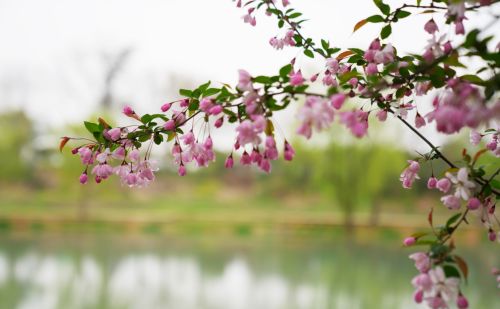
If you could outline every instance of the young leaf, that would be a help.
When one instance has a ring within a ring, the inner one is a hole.
[[[345,51],[339,54],[336,58],[337,61],[339,61],[351,55],[355,54],[355,52],[351,50],[346,50],[348,51]]]
[[[454,255],[453,257],[457,265],[461,271],[463,275],[465,280],[469,279],[468,278],[468,266],[465,260],[459,256],[458,255]]]
[[[355,24],[353,31],[353,33],[355,32],[365,25],[368,21],[367,19],[363,19],[361,20]]]
[[[64,147],[70,139],[69,137],[62,137],[60,142],[59,149],[61,153]]]

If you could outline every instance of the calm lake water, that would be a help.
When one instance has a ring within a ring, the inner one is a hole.
[[[375,245],[353,245],[346,241],[318,239],[314,237],[302,237],[298,240],[292,237],[235,237],[227,239],[220,236],[186,237],[167,238],[161,235],[127,237],[97,235],[30,235],[25,236],[0,236],[0,308],[173,308],[177,309],[206,308],[236,309],[241,308],[338,308],[345,309],[368,308],[422,308],[412,303],[412,288],[409,281],[416,272],[407,257],[410,251],[391,244]],[[479,250],[461,252],[470,260],[471,276],[469,284],[465,289],[473,308],[500,308],[500,293],[488,271],[491,263],[500,263],[498,248],[489,246],[485,251]]]

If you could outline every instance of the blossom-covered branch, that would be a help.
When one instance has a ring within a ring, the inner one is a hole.
[[[479,158],[487,152],[500,157],[499,137],[500,103],[498,92],[500,85],[500,45],[493,46],[494,37],[485,35],[483,29],[466,30],[466,13],[497,5],[499,1],[417,0],[394,9],[381,0],[372,1],[380,12],[356,23],[353,30],[358,31],[368,24],[382,24],[380,33],[365,49],[333,47],[327,40],[316,41],[303,35],[303,14],[290,7],[289,0],[238,0],[236,6],[244,10],[243,21],[256,27],[259,12],[276,19],[278,28],[283,34],[270,37],[269,44],[276,49],[300,48],[305,56],[312,58],[319,57],[324,69],[307,77],[293,59],[272,76],[254,75],[241,69],[236,87],[206,83],[194,89],[180,89],[181,99],[163,104],[155,114],[142,114],[127,106],[122,112],[136,123],[122,127],[112,127],[101,118],[95,123],[85,121],[85,126],[96,140],[86,140],[71,151],[79,155],[84,167],[80,182],[86,184],[91,174],[97,184],[115,174],[129,187],[143,186],[154,180],[155,165],[149,158],[154,144],[170,143],[173,161],[182,177],[186,174],[189,163],[204,168],[215,160],[211,132],[228,123],[236,124],[234,144],[225,162],[226,168],[233,168],[237,154],[241,165],[256,165],[263,172],[270,172],[281,147],[284,160],[292,161],[295,151],[283,133],[275,131],[275,114],[289,107],[292,102],[306,101],[298,110],[297,118],[300,123],[296,133],[308,139],[317,131],[328,129],[336,119],[358,139],[368,136],[370,121],[396,120],[412,131],[430,147],[430,151],[409,161],[400,178],[403,188],[410,189],[419,178],[420,166],[441,159],[450,168],[435,172],[427,181],[427,188],[442,193],[441,203],[452,212],[444,226],[435,226],[431,209],[428,218],[431,230],[410,236],[403,241],[406,246],[424,245],[429,248],[411,255],[420,273],[411,281],[415,287],[415,302],[425,301],[432,308],[445,308],[453,301],[460,308],[468,308],[468,302],[459,286],[468,276],[467,264],[464,259],[454,253],[453,233],[469,221],[469,215],[475,213],[486,229],[486,235],[492,242],[499,238],[500,223],[495,213],[496,198],[500,195],[500,182],[496,179],[499,170],[487,175],[486,168],[477,164]],[[429,36],[428,44],[417,54],[401,55],[389,40],[394,25],[415,13],[424,14],[444,14],[446,24],[438,24],[432,17],[421,27]],[[454,134],[470,128],[470,143],[478,147],[484,139],[486,145],[470,153],[465,150],[455,158],[449,159],[420,131],[431,122],[441,134]],[[421,114],[425,95],[433,96],[431,113]],[[472,73],[466,64],[473,57],[481,67]],[[465,37],[461,44],[446,39],[450,33]],[[324,92],[315,93],[308,90],[312,84],[323,84]],[[61,141],[61,150],[70,140],[83,141],[77,138],[64,137]],[[459,74],[466,69],[471,74]]]

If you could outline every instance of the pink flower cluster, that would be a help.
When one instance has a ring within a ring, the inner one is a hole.
[[[304,105],[299,111],[297,116],[301,123],[297,133],[304,136],[309,139],[312,135],[312,129],[314,128],[319,131],[329,128],[332,123],[334,119],[334,110],[329,101],[321,97],[315,96],[308,96]]]
[[[420,166],[418,162],[416,161],[411,160],[407,162],[409,163],[409,165],[402,173],[400,176],[400,181],[402,182],[403,188],[408,189],[412,187],[413,183],[416,179],[420,179],[418,175],[419,169],[420,171]]]
[[[394,50],[393,46],[389,43],[383,46],[381,44],[379,39],[377,38],[370,44],[369,49],[365,51],[364,58],[368,63],[365,69],[366,75],[374,75],[378,73],[378,64],[387,64],[393,62],[395,58]]]
[[[271,38],[269,42],[272,47],[278,50],[282,49],[286,46],[291,46],[291,47],[295,46],[294,35],[295,33],[293,29],[289,29],[291,30],[288,30],[283,38],[279,38],[275,37]]]
[[[416,303],[422,303],[424,300],[430,308],[437,309],[443,309],[448,308],[448,303],[455,301],[458,308],[463,309],[468,308],[468,301],[461,293],[459,289],[460,279],[456,277],[446,277],[443,268],[439,265],[432,268],[433,261],[432,260],[427,253],[421,252],[410,254],[410,259],[414,259],[415,266],[420,273],[412,279],[412,284],[415,288],[414,299]]]
[[[125,140],[119,147],[112,151],[108,148],[101,151],[100,149],[94,150],[93,147],[85,146],[73,149],[73,153],[79,155],[83,164],[86,165],[86,170],[80,175],[80,182],[85,185],[88,181],[88,173],[89,167],[95,163],[90,173],[94,175],[95,182],[98,183],[109,178],[113,173],[120,177],[122,184],[132,187],[141,187],[146,185],[155,179],[154,173],[157,169],[152,162],[146,159],[141,160],[139,151],[132,146],[129,141]]]
[[[430,122],[435,120],[437,129],[440,132],[451,134],[459,131],[464,127],[476,128],[481,124],[486,124],[491,120],[500,118],[500,101],[495,102],[492,106],[486,106],[484,98],[477,87],[473,86],[470,82],[456,78],[448,81],[446,91],[439,96],[435,97],[433,104],[434,110],[425,116]]]

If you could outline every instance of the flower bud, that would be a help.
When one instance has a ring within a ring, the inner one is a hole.
[[[82,173],[79,179],[80,183],[82,184],[86,184],[88,180],[88,177],[86,172],[85,172],[83,173]]]
[[[468,209],[473,210],[475,210],[479,208],[481,204],[480,200],[478,198],[474,197],[473,197],[469,199],[467,205]]]
[[[437,182],[437,178],[433,177],[430,177],[428,180],[427,184],[427,188],[430,189],[435,189],[438,181]]]
[[[457,299],[457,307],[460,309],[467,309],[469,306],[468,301],[461,293]]]
[[[170,103],[166,103],[162,105],[161,108],[162,112],[166,112],[170,109],[171,105]]]
[[[416,238],[414,237],[408,237],[404,239],[403,244],[406,246],[411,246],[415,244],[416,240]]]

